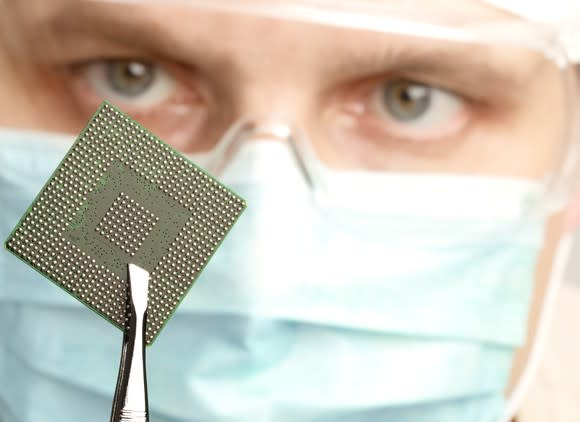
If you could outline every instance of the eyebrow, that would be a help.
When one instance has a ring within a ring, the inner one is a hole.
[[[56,34],[59,42],[57,54],[76,55],[82,59],[83,54],[93,56],[92,52],[83,52],[83,46],[90,49],[92,43],[100,45],[107,44],[113,49],[119,50],[120,54],[124,51],[133,51],[147,52],[158,57],[166,57],[177,58],[185,64],[199,46],[187,45],[184,40],[179,40],[174,31],[168,30],[172,24],[163,20],[161,16],[146,12],[146,9],[132,5],[111,5],[107,3],[99,4],[92,1],[74,0],[69,2],[67,7],[54,8],[48,15],[38,17],[33,24],[38,28],[42,28],[50,34]],[[220,65],[233,64],[217,60],[219,56],[214,54],[213,61]],[[212,53],[211,49],[207,49],[207,53]]]
[[[501,94],[506,88],[520,92],[546,60],[537,51],[522,55],[514,67],[514,57],[501,57],[508,51],[508,47],[489,46],[420,39],[406,35],[386,34],[374,34],[345,30],[347,34],[360,34],[361,39],[333,40],[333,45],[324,51],[323,69],[326,74],[346,79],[356,77],[395,73],[434,79],[433,83],[445,77],[453,76],[454,84],[480,89],[484,86]],[[169,23],[160,15],[135,6],[123,7],[96,4],[90,1],[78,1],[62,2],[61,7],[55,6],[49,15],[37,18],[36,26],[58,35],[59,41],[57,54],[89,54],[92,44],[107,44],[118,51],[119,56],[145,52],[157,58],[164,58],[205,68],[213,74],[220,73],[224,77],[240,71],[225,42],[216,48],[217,43],[193,25],[188,27],[190,38],[180,37]],[[203,57],[203,61],[195,61],[196,57]]]
[[[517,59],[508,56],[508,49],[502,50],[496,46],[487,46],[463,43],[434,41],[426,42],[418,38],[407,37],[405,41],[394,47],[377,48],[374,53],[366,56],[364,52],[353,60],[353,68],[347,64],[342,70],[347,74],[356,72],[359,65],[363,62],[365,71],[371,74],[392,71],[406,75],[420,77],[426,83],[434,83],[445,80],[452,83],[449,89],[462,87],[467,89],[471,85],[476,84],[478,88],[485,85],[490,90],[509,88],[514,91],[521,91],[537,73],[541,67],[546,61],[540,54],[520,51]]]

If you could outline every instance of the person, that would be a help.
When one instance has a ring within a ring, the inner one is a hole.
[[[560,330],[569,337],[578,320],[558,321],[563,306],[557,290],[571,245],[580,138],[574,135],[578,81],[574,62],[580,60],[576,15],[557,1],[536,12],[537,3],[505,5],[473,0],[285,1],[236,0],[184,1],[5,0],[0,5],[0,230],[4,240],[103,99],[110,101],[245,198],[249,206],[147,354],[151,421],[320,421],[507,422],[534,422],[555,404],[534,383],[546,337]],[[108,419],[115,384],[121,333],[3,250],[0,256],[0,418],[4,422],[101,421]],[[578,403],[570,402],[561,422],[576,421]],[[561,384],[553,385],[558,399],[570,396]],[[561,372],[573,373],[574,363],[558,362]],[[570,292],[568,310],[579,306]]]

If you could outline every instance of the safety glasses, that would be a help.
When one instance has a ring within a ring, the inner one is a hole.
[[[439,2],[426,1],[396,2],[259,1],[53,1],[4,1],[0,15],[4,81],[16,94],[1,101],[19,104],[17,84],[28,97],[28,110],[35,110],[34,118],[23,118],[18,106],[0,117],[2,125],[75,133],[105,98],[120,107],[161,138],[196,157],[211,171],[220,173],[244,145],[266,139],[283,142],[290,148],[309,186],[330,204],[345,191],[359,192],[361,209],[379,208],[386,200],[380,189],[402,176],[413,176],[420,188],[422,181],[460,176],[472,181],[476,190],[482,177],[498,179],[498,186],[519,179],[538,185],[543,193],[530,208],[552,209],[561,205],[576,184],[580,137],[574,137],[578,81],[570,53],[575,36],[570,31],[528,22],[477,1]]]

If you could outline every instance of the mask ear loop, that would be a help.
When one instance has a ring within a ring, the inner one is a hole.
[[[550,277],[546,291],[546,294],[542,302],[542,307],[535,337],[532,344],[530,356],[522,374],[512,393],[508,399],[501,418],[498,422],[509,422],[513,420],[521,406],[529,387],[533,381],[543,355],[549,330],[551,326],[558,295],[563,281],[572,247],[573,241],[573,237],[571,232],[566,232],[558,244],[555,256],[554,264],[550,272]]]

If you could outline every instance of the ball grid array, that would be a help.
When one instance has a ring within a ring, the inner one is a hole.
[[[147,236],[155,226],[159,218],[122,192],[121,192],[107,212],[95,230],[100,234],[112,242],[133,257]]]
[[[246,202],[111,105],[105,103],[93,117],[6,242],[8,249],[88,306],[123,330],[127,322],[127,277],[122,277],[102,262],[100,257],[84,249],[65,235],[72,225],[83,223],[89,202],[88,198],[100,189],[114,167],[121,165],[154,188],[150,195],[164,195],[167,201],[189,215],[151,268],[145,268],[150,274],[149,302],[146,341],[151,343],[178,305],[245,207]],[[127,259],[126,265],[139,253],[149,235],[160,228],[166,215],[151,211],[147,203],[133,198],[126,191],[120,191],[92,231],[97,236],[102,236]]]

